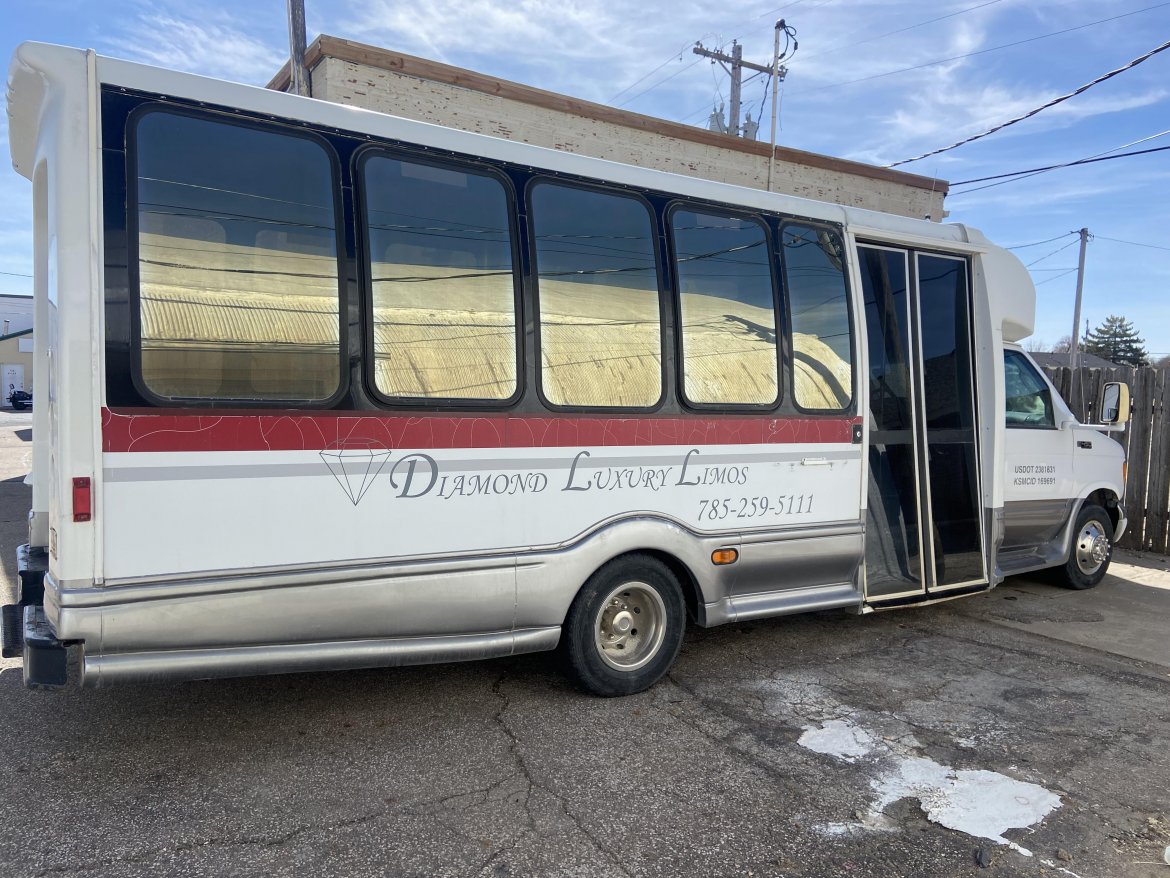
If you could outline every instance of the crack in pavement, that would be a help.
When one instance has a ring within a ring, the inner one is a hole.
[[[528,787],[523,803],[528,825],[511,844],[494,852],[478,867],[474,870],[474,874],[479,874],[519,845],[528,835],[537,834],[537,822],[531,807],[531,791],[535,789],[545,794],[555,801],[562,812],[595,849],[608,858],[618,874],[631,878],[619,857],[598,839],[577,814],[572,811],[564,797],[535,780],[527,761],[521,750],[521,741],[504,716],[511,706],[511,699],[502,687],[509,673],[505,671],[491,685],[492,694],[500,701],[500,706],[492,718],[509,742],[509,752]]]

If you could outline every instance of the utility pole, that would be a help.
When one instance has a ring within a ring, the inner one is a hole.
[[[761,65],[742,60],[742,46],[733,40],[731,55],[719,51],[709,50],[697,42],[692,53],[709,58],[720,63],[731,77],[730,96],[730,114],[728,132],[736,137],[740,136],[742,121],[740,117],[742,74],[743,67],[760,73],[773,74],[777,64]]]
[[[1070,367],[1074,376],[1078,366],[1079,336],[1079,327],[1081,311],[1086,251],[1089,234],[1087,228],[1081,228],[1079,232],[1080,238],[1080,244],[1077,281],[1076,289],[1072,335],[1070,350]]]
[[[780,41],[781,33],[788,31],[784,18],[776,21],[774,36],[774,53],[771,74],[772,81],[771,85],[772,93],[771,132],[767,184],[768,191],[772,191],[772,185],[775,161],[775,151],[777,140],[779,93],[779,85],[787,72],[787,68],[780,65],[781,54],[780,49]]]
[[[290,91],[296,95],[311,96],[310,82],[305,64],[306,40],[306,32],[304,0],[287,0],[287,7],[289,24],[290,58]]]

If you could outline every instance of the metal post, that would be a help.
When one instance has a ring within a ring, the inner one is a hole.
[[[1078,365],[1079,337],[1079,327],[1081,311],[1085,261],[1087,243],[1089,235],[1087,228],[1081,228],[1079,232],[1080,238],[1080,246],[1072,334],[1070,350],[1070,367],[1074,376]]]
[[[290,58],[290,92],[307,97],[311,95],[310,81],[305,64],[306,40],[306,32],[304,0],[287,0],[287,5],[289,24]]]
[[[767,178],[767,190],[772,191],[777,136],[778,118],[778,94],[779,78],[780,38],[784,23],[784,19],[776,21],[774,41],[774,52],[772,68],[772,92],[771,129],[769,159]]]

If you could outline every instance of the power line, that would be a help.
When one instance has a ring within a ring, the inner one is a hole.
[[[1034,265],[1070,247],[1079,242],[1079,239],[1075,241],[1071,241],[1063,246],[1027,264],[1025,267],[1030,268]]]
[[[703,59],[696,59],[696,60],[674,72],[674,73],[656,82],[645,89],[625,99],[614,106],[619,108],[628,104],[645,94],[662,85],[686,71],[697,65]]]
[[[1043,111],[1081,94],[1093,87],[1137,66],[1157,54],[1170,48],[1169,40],[1125,64],[1096,78],[1074,90],[988,130],[961,140],[948,146],[927,152],[921,155],[894,163],[888,166],[892,168],[939,154],[983,138],[1034,116]]]
[[[653,75],[676,59],[680,61],[687,48],[692,45],[692,41],[688,41],[681,46],[678,51],[671,54],[667,59],[652,70],[618,92],[608,99],[606,102],[611,104],[619,97],[632,89]]]
[[[20,277],[32,278],[34,275],[24,273],[20,273],[4,271],[0,271],[0,274],[9,276]]]
[[[1034,286],[1042,285],[1079,271],[1076,267],[1069,269],[1061,274],[1055,276],[1035,283]]]
[[[952,187],[993,180],[1001,180],[1006,183],[1014,181],[1006,178],[1028,177],[1052,170],[1110,160],[1118,158],[1129,157],[1170,150],[1170,146],[1165,146],[1111,155],[1100,153],[1093,156],[1058,164],[1048,166],[955,182],[948,184]],[[1142,140],[1149,140],[1170,133],[1169,130]],[[967,191],[972,192],[991,187],[991,185]]]
[[[798,4],[804,0],[793,0],[793,2],[788,3],[774,9],[770,10],[748,19],[743,20],[738,24],[733,26],[733,28],[738,28],[754,22],[762,18],[769,17]],[[685,115],[678,120],[682,123],[685,123],[695,117],[707,112],[707,107],[705,103],[702,107]],[[663,80],[650,87],[647,91],[655,88],[667,80]],[[742,39],[746,35],[742,34],[733,38],[733,42]],[[700,38],[700,40],[710,36],[710,34]],[[622,103],[627,103],[633,99],[628,99]],[[725,44],[721,36],[721,45]],[[991,0],[991,2],[998,2],[998,0]],[[689,69],[693,64],[684,69]],[[638,96],[647,92],[643,91]],[[666,65],[660,65],[659,69]],[[819,5],[825,5],[823,3]],[[811,8],[817,8],[815,6]],[[762,107],[761,112],[762,115]]]
[[[1102,240],[1142,247],[1167,251],[1170,251],[1170,247],[1131,241],[1096,235],[1094,237]]]
[[[1074,234],[1078,232],[1071,231],[1058,236],[1040,241],[1004,248],[1010,250],[1023,249],[1049,243]]]
[[[987,0],[982,3],[890,31],[863,39],[852,43],[840,44],[810,56],[806,55],[803,60],[806,61],[820,57],[845,49],[861,45],[941,21],[983,8],[1003,1],[1001,0]],[[859,33],[864,31],[858,30],[851,33]]]
[[[799,94],[809,94],[820,91],[827,90],[939,65],[1025,44],[1084,29],[1142,13],[1170,6],[1169,1],[1152,6],[1056,31],[963,54],[935,60],[916,65],[818,87],[799,92]]]
[[[633,83],[620,91],[606,102],[612,104],[614,100],[669,64],[671,60],[682,55],[688,47],[714,34],[703,34],[698,40],[685,42],[678,52],[674,53],[665,61]],[[732,27],[736,29],[799,4],[802,0],[795,0],[789,3],[741,21]],[[693,67],[696,61],[673,74],[653,84],[646,89],[614,106],[621,107],[672,79],[680,73]],[[733,39],[741,39],[740,36]]]

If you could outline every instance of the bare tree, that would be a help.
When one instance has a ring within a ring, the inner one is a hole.
[[[1071,351],[1072,343],[1072,339],[1071,335],[1065,335],[1058,340],[1052,347],[1051,351],[1054,353],[1068,353]]]
[[[1029,352],[1048,352],[1048,344],[1038,337],[1033,336],[1024,343],[1024,348]]]

